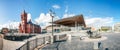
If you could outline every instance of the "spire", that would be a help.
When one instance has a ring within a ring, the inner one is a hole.
[[[25,14],[25,9],[24,12]]]
[[[26,13],[25,10],[21,13],[24,14]]]

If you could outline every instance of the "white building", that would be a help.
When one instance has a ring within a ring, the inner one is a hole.
[[[114,31],[116,32],[120,32],[120,23],[116,23],[114,26]]]
[[[69,27],[60,25],[53,25],[53,32],[57,32],[57,33],[60,32],[66,31],[70,31]],[[51,33],[52,31],[52,25],[50,25],[46,27],[46,31],[49,33]]]
[[[111,32],[112,31],[112,27],[110,26],[101,26],[101,31],[104,32]]]

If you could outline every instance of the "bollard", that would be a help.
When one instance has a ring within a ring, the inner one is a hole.
[[[38,46],[38,45],[37,41],[38,43],[38,38],[35,39],[36,47]]]
[[[30,50],[30,45],[28,40],[27,43],[27,50]]]
[[[55,37],[56,41],[57,41],[61,40],[59,39],[59,35]]]
[[[71,42],[71,35],[69,34],[67,34],[68,39],[66,40],[70,42]]]
[[[99,50],[98,46],[98,42],[94,42],[93,50],[94,49],[95,50]]]
[[[105,48],[105,50],[110,50],[107,48]]]
[[[53,41],[53,36],[50,36],[51,39],[50,44],[53,44],[54,40]]]
[[[101,44],[101,42],[98,42],[98,48],[100,48]]]

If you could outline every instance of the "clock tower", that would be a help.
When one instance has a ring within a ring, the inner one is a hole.
[[[24,10],[21,14],[21,21],[19,25],[19,33],[23,33],[27,34],[32,33],[41,33],[41,27],[38,25],[31,22],[32,21],[27,21],[27,14]]]
[[[26,33],[26,32],[27,26],[26,28],[27,24],[27,13],[24,11],[26,10],[24,10],[21,15],[21,22],[22,32],[25,33]]]

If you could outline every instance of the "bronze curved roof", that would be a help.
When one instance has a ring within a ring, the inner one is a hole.
[[[78,24],[80,25],[84,25],[82,26],[86,27],[85,21],[84,20],[83,15],[79,15],[71,17],[70,17],[58,20],[53,22],[53,23],[62,25],[67,26],[74,27],[76,22]]]

